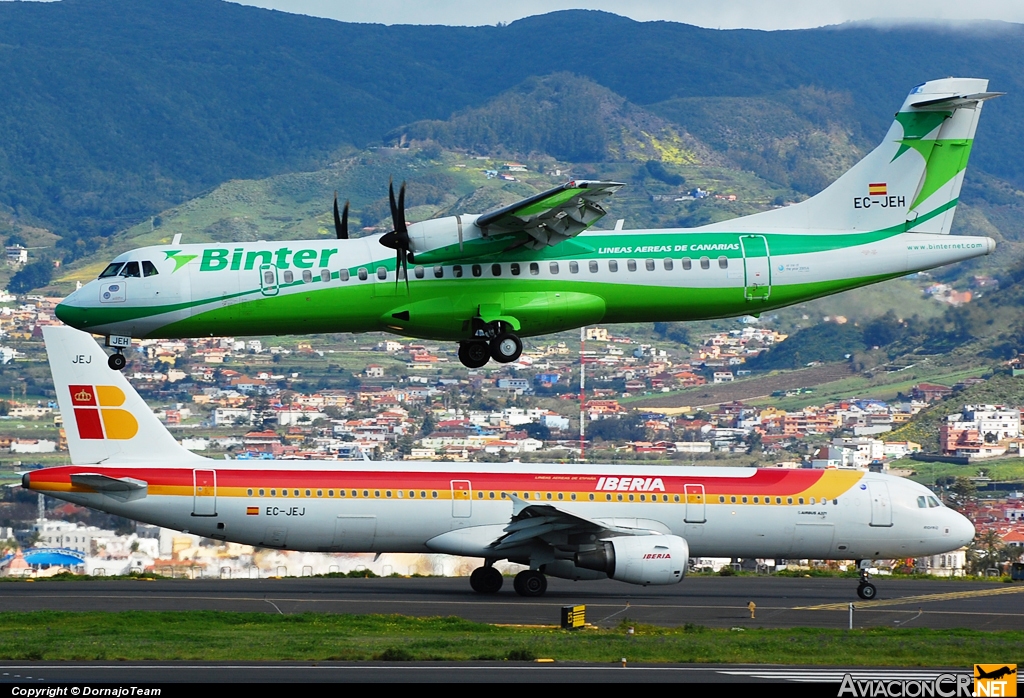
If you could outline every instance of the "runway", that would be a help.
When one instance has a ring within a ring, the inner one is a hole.
[[[626,620],[673,627],[689,623],[714,627],[791,627],[848,628],[850,602],[855,604],[854,627],[889,626],[1015,631],[1024,626],[1024,584],[876,579],[879,596],[870,602],[857,599],[855,579],[758,577],[692,577],[670,587],[638,587],[610,581],[574,582],[551,578],[546,596],[529,600],[513,593],[510,578],[500,593],[488,597],[471,592],[466,578],[440,578],[203,580],[36,582],[12,582],[0,584],[4,610],[122,611],[127,610],[179,611],[210,610],[291,614],[295,613],[398,614],[417,616],[457,616],[474,621],[502,624],[557,625],[562,605],[585,604],[587,621],[606,627]],[[751,618],[746,604],[756,603],[755,618]]]
[[[933,680],[941,674],[966,675],[965,667],[896,669],[891,668],[796,666],[658,664],[635,665],[567,663],[541,664],[522,662],[479,662],[471,663],[439,662],[420,663],[350,662],[121,662],[112,664],[103,662],[30,663],[0,662],[0,682],[32,687],[47,683],[114,684],[145,686],[190,683],[483,683],[495,684],[517,682],[548,683],[761,683],[788,683],[789,695],[800,685],[814,690],[802,692],[808,695],[821,695],[821,686],[828,685],[826,695],[831,695],[847,673],[857,680]],[[174,691],[164,691],[161,695],[175,695]]]

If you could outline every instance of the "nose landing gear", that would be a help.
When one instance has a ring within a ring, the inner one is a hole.
[[[123,370],[126,365],[126,358],[120,349],[117,349],[115,353],[109,356],[108,361],[108,367],[113,370],[118,371]]]
[[[859,585],[857,591],[859,598],[866,600],[870,600],[875,598],[877,594],[877,590],[874,584],[869,582],[870,574],[867,567],[860,567],[859,571],[860,577]]]

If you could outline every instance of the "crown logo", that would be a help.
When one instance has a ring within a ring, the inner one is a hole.
[[[90,401],[92,398],[92,394],[87,391],[83,389],[74,395],[74,397],[77,401],[84,402]]]

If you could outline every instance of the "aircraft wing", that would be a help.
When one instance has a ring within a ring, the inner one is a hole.
[[[664,526],[653,521],[648,522],[652,527],[644,527],[644,520],[630,520],[635,526],[625,526],[615,522],[590,519],[549,504],[534,504],[515,496],[510,495],[513,502],[513,515],[502,536],[492,542],[490,547],[497,551],[520,547],[535,542],[542,542],[553,545],[559,544],[561,540],[570,535],[592,533],[598,537],[648,535],[666,532],[652,528]]]
[[[600,202],[620,189],[624,183],[578,180],[567,183],[497,210],[482,215],[475,221],[487,237],[496,237],[522,233],[523,240],[519,245],[536,250],[555,245],[577,235],[606,214]]]

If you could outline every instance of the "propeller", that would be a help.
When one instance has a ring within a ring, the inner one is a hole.
[[[338,199],[337,191],[335,191],[333,209],[335,230],[337,239],[342,240],[349,240],[348,227],[349,200],[345,202],[343,212],[339,218]]]
[[[408,261],[413,257],[410,248],[410,239],[404,215],[404,203],[406,186],[405,182],[401,184],[397,206],[393,186],[393,181],[389,178],[389,197],[391,213],[394,226],[394,230],[382,236],[379,243],[396,251],[396,290],[398,285],[399,276],[404,274],[408,294],[409,289],[408,270]]]

